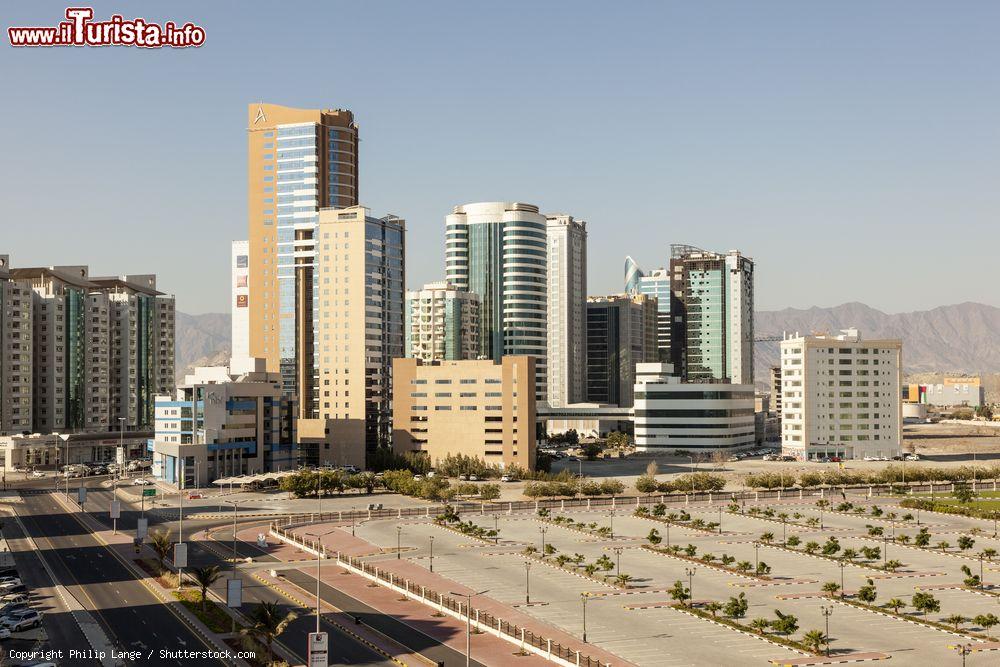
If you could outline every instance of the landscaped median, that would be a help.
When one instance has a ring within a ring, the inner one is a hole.
[[[713,534],[721,534],[719,522],[708,522],[699,518],[692,518],[691,514],[684,510],[677,512],[667,512],[666,504],[660,503],[653,506],[652,510],[646,507],[639,507],[634,511],[633,516],[676,526],[692,530]]]
[[[703,604],[700,608],[692,605],[686,599],[689,593],[683,586],[682,582],[678,581],[670,593],[676,600],[679,596],[681,601],[671,606],[673,609],[723,625],[735,630],[808,655],[819,655],[827,639],[826,635],[820,630],[812,630],[805,632],[799,640],[792,637],[799,630],[798,619],[793,615],[774,609],[775,619],[760,617],[755,618],[748,623],[743,621],[749,606],[744,593],[731,597],[726,603],[710,602]]]

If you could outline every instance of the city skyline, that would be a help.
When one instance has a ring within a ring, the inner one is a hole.
[[[206,27],[203,48],[153,53],[119,48],[3,51],[15,103],[0,109],[0,121],[17,128],[9,147],[21,157],[2,166],[7,220],[38,220],[39,186],[32,177],[54,153],[60,155],[62,197],[48,200],[42,223],[6,225],[6,248],[20,265],[89,263],[99,272],[142,270],[104,238],[127,240],[139,229],[156,249],[150,267],[186,313],[228,312],[228,243],[244,238],[246,138],[239,128],[247,104],[260,101],[296,107],[352,109],[362,130],[360,202],[409,219],[413,239],[407,289],[442,279],[444,219],[456,204],[472,201],[531,201],[545,211],[569,211],[590,223],[589,294],[621,292],[621,268],[626,254],[650,269],[667,263],[670,242],[723,250],[739,248],[760,266],[757,291],[759,308],[827,306],[858,300],[888,312],[920,310],[964,300],[1000,305],[988,286],[989,242],[970,245],[964,240],[988,227],[996,204],[997,101],[984,67],[995,51],[988,29],[999,10],[986,4],[967,6],[961,21],[928,4],[886,4],[867,8],[863,22],[852,9],[772,3],[749,10],[732,3],[697,7],[641,5],[610,13],[581,4],[567,17],[558,6],[393,8],[391,14],[364,7],[324,5],[321,13],[375,26],[384,37],[420,34],[420,50],[387,38],[350,67],[328,72],[320,85],[303,86],[313,67],[284,82],[269,76],[299,59],[358,53],[364,30],[327,45],[318,38],[324,21],[296,28],[273,26],[287,48],[260,69],[245,72],[236,64],[259,56],[259,39],[269,30],[251,4],[243,14],[193,3],[174,3],[149,15],[150,21],[190,17]],[[960,257],[978,278],[958,300],[943,283],[913,287],[910,278],[942,254]],[[43,2],[9,8],[11,25],[57,20],[65,6]],[[812,240],[820,229],[828,256],[851,255],[862,269],[827,278],[837,267],[814,262]],[[573,47],[528,49],[545,42],[561,26]],[[87,131],[39,132],[64,120],[69,99],[73,124]],[[475,48],[479,40],[504,40],[513,56]],[[126,96],[117,80],[146,82],[143,95]],[[503,17],[517,10],[519,31],[508,34]],[[104,17],[120,8],[98,3],[94,15]],[[82,225],[92,232],[84,239],[71,233]],[[518,98],[497,97],[498,90],[515,90]],[[191,273],[179,255],[203,268]],[[929,54],[926,43],[948,43]]]

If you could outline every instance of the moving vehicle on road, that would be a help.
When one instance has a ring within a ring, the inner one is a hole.
[[[133,480],[133,485],[148,485],[153,484],[152,480],[140,477]]]

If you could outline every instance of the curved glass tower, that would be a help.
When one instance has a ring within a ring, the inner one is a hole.
[[[540,400],[544,400],[546,382],[547,310],[546,218],[535,205],[513,202],[484,202],[456,206],[446,220],[446,281],[458,289],[475,293],[480,297],[479,349],[481,356],[498,361],[505,355],[531,355],[537,357],[537,391]]]

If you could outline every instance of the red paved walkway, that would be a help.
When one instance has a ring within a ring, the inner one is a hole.
[[[341,569],[325,568],[322,577],[324,582],[413,627],[460,652],[465,651],[465,622],[450,616],[434,617],[434,608],[409,599],[401,600],[399,594],[383,586],[369,587],[369,580],[358,575],[344,575]],[[632,664],[618,656],[602,650],[523,612],[487,597],[480,597],[475,600],[474,606],[512,623],[606,663],[623,666]],[[407,560],[405,550],[402,559],[377,560],[377,567],[400,578],[439,592],[473,592],[466,587]],[[489,664],[501,667],[508,665],[530,666],[548,664],[547,660],[534,655],[525,657],[514,655],[518,646],[487,633],[473,635],[473,658],[477,653],[489,655]],[[350,534],[350,524],[322,538],[328,553],[336,552],[357,556],[379,553],[378,547]],[[300,560],[311,555],[296,548],[268,537],[268,553],[282,560]],[[327,523],[299,529],[300,534],[307,532],[321,534],[339,525]],[[255,542],[258,529],[239,532],[240,538]],[[306,566],[302,570],[313,577],[315,573]]]

